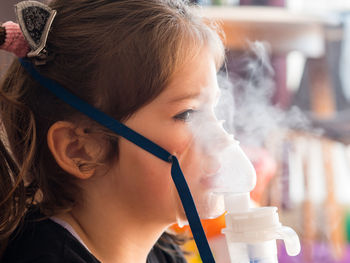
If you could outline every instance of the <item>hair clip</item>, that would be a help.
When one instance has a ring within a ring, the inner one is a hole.
[[[48,53],[46,47],[46,43],[49,32],[53,21],[55,17],[57,12],[44,4],[36,1],[25,1],[18,3],[15,7],[16,11],[16,15],[21,29],[31,49],[31,50],[26,56],[30,58],[35,58],[35,64],[39,65],[41,64],[45,64],[48,57]]]

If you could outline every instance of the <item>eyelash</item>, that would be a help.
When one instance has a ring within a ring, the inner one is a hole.
[[[198,112],[192,109],[190,109],[185,111],[181,113],[180,113],[175,116],[174,117],[175,120],[178,120],[186,122],[190,120],[192,114]]]

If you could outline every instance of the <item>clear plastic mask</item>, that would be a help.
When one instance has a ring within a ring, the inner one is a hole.
[[[190,146],[194,156],[190,161],[180,160],[180,164],[196,205],[199,216],[203,219],[214,218],[224,213],[225,211],[223,194],[227,193],[248,193],[254,188],[256,181],[256,174],[253,166],[241,148],[238,141],[234,139],[233,135],[227,133],[223,127],[223,122],[216,119],[213,113],[209,112],[199,112],[194,114],[188,122],[188,126],[193,136],[193,140]],[[182,225],[181,215],[177,222]]]

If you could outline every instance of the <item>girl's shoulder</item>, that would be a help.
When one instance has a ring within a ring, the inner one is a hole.
[[[27,214],[22,224],[18,227],[10,238],[8,245],[0,262],[5,263],[9,262],[14,263],[39,263],[43,262],[48,263],[76,262],[83,263],[100,263],[93,255],[89,253],[83,245],[64,228],[43,215],[35,209],[31,209]]]

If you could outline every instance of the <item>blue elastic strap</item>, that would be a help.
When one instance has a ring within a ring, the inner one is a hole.
[[[140,134],[134,131],[118,121],[88,104],[64,88],[56,82],[43,76],[38,72],[30,61],[23,59],[18,59],[27,72],[42,86],[46,88],[63,101],[82,113],[119,135],[140,147],[164,161],[172,163],[171,172],[172,178],[176,187],[189,223],[194,238],[203,263],[215,263],[215,261],[207,240],[197,211],[190,190],[182,172],[177,158],[159,146]]]

